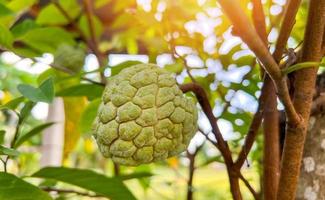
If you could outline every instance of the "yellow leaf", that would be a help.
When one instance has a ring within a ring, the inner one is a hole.
[[[79,126],[78,126],[81,115],[87,103],[87,101],[85,97],[65,97],[67,98],[63,98],[64,102],[65,118],[65,129],[64,148],[63,155],[64,161],[68,156],[74,149],[80,137],[80,133]]]

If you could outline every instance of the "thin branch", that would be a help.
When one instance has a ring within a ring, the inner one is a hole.
[[[90,193],[77,191],[76,190],[68,189],[62,189],[50,187],[41,187],[41,189],[47,192],[51,192],[64,193],[71,193],[76,194],[81,196],[94,197],[104,197],[101,195],[94,195]]]
[[[93,13],[93,9],[92,2],[89,0],[83,0],[83,3],[86,16],[89,27],[90,37],[92,42],[95,48],[96,47],[98,46],[96,37],[95,33],[95,29],[94,24],[92,19]]]
[[[260,198],[258,194],[250,184],[248,181],[249,180],[246,180],[244,176],[243,176],[240,172],[239,177],[243,182],[245,185],[249,190],[252,194],[255,200],[260,200]]]
[[[276,62],[279,63],[283,53],[286,47],[287,41],[289,37],[293,27],[295,23],[295,18],[301,2],[301,0],[289,0],[289,2],[287,4],[285,13],[283,21],[280,29],[279,36],[277,40],[275,50],[273,54],[273,56]]]
[[[206,137],[207,140],[216,147],[219,148],[217,146],[217,142],[214,141],[210,138],[209,137],[200,127],[198,129],[201,134]]]
[[[191,152],[187,151],[187,157],[188,158],[190,162],[189,165],[189,177],[187,181],[187,200],[193,200],[193,193],[194,189],[193,186],[193,182],[194,174],[196,169],[195,164],[195,160],[196,156],[200,150],[201,150],[204,145],[204,141],[200,146],[197,147],[193,153],[189,153]]]
[[[223,138],[221,133],[217,124],[217,120],[213,114],[212,109],[210,104],[206,93],[203,88],[199,85],[195,83],[188,83],[190,84],[185,84],[180,86],[180,89],[185,93],[190,91],[194,93],[204,112],[209,120],[210,123],[212,127],[212,131],[214,134],[216,138],[217,142],[217,146],[223,157],[227,168],[227,172],[229,176],[230,187],[232,196],[236,200],[241,200],[242,198],[239,185],[238,176],[235,168],[234,167],[231,152],[227,143]]]
[[[187,83],[189,84],[180,85],[180,89],[185,93],[190,91],[194,93],[196,96],[204,112],[209,120],[212,127],[212,131],[214,134],[218,143],[218,148],[221,152],[225,159],[226,160],[230,163],[232,162],[231,154],[228,146],[226,142],[223,138],[219,128],[217,124],[217,121],[213,114],[212,109],[207,96],[203,88],[199,85],[195,83]]]
[[[277,87],[277,91],[278,95],[282,102],[284,106],[289,120],[296,124],[298,124],[301,120],[294,107],[290,97],[286,79],[282,75],[281,71],[278,65],[269,52],[263,41],[259,37],[256,31],[252,25],[251,25],[250,21],[244,12],[237,0],[218,0],[225,12],[233,23],[235,29],[239,32],[242,39],[249,47],[255,54],[262,64],[266,71],[270,76],[275,83]]]
[[[266,46],[267,44],[267,36],[265,19],[265,15],[263,10],[263,6],[261,2],[261,0],[252,0],[253,8],[253,22],[255,27],[258,34],[262,40],[262,42],[263,40]]]
[[[236,167],[239,169],[241,168],[247,158],[248,154],[250,151],[254,143],[259,129],[262,121],[264,109],[265,102],[268,97],[266,89],[266,88],[263,84],[260,97],[258,101],[258,107],[256,113],[255,113],[250,126],[249,129],[248,133],[246,135],[245,141],[241,151],[235,163]]]
[[[96,38],[94,39],[88,40],[86,36],[76,23],[70,16],[67,11],[63,8],[57,0],[52,0],[53,3],[57,8],[64,16],[73,27],[79,34],[82,39],[87,45],[88,47],[96,56],[98,58],[99,64],[102,67],[104,64],[104,55],[102,55],[98,49]],[[89,26],[89,30],[91,34],[91,38],[95,37],[95,33],[93,23],[91,17],[92,13],[92,9],[90,6],[91,2],[89,2],[89,5],[87,0],[84,0],[85,5],[84,6],[86,13]],[[101,81],[104,85],[106,83],[106,79],[102,72],[101,74],[100,72],[101,79]]]

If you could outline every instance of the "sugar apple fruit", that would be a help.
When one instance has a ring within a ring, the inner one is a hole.
[[[63,45],[60,45],[54,54],[54,60],[53,64],[56,66],[68,68],[70,70],[74,72],[79,72],[82,68],[84,64],[84,60],[86,55],[85,51],[79,47],[75,47],[65,44],[61,44]]]
[[[116,163],[133,166],[146,163],[162,160],[180,153],[186,149],[190,141],[197,129],[197,109],[195,104],[192,99],[185,97],[177,85],[173,75],[169,72],[153,64],[138,64],[125,69],[109,80],[102,96],[102,101],[93,125],[94,136],[101,152],[106,157],[110,157]]]

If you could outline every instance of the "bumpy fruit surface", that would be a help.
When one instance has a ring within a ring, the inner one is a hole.
[[[197,109],[194,103],[191,99],[185,97],[182,92],[178,87],[172,74],[152,64],[140,64],[125,69],[108,81],[107,85],[104,91],[101,104],[93,126],[94,132],[94,136],[101,152],[106,157],[110,157],[115,162],[124,165],[137,165],[165,159],[183,152],[187,147],[190,141],[197,129]]]
[[[68,68],[70,70],[74,72],[79,72],[82,68],[84,64],[84,60],[86,55],[83,49],[76,47],[71,46],[64,44],[62,45],[60,45],[54,55],[54,63],[52,63],[56,66]]]

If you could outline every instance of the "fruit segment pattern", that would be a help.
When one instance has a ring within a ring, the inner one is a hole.
[[[116,163],[133,166],[146,163],[162,160],[180,153],[186,149],[191,139],[197,131],[197,109],[195,104],[191,98],[185,97],[177,85],[175,79],[171,73],[153,64],[138,64],[123,70],[117,75],[109,79],[106,87],[103,93],[102,102],[98,110],[97,116],[93,125],[93,132],[99,148],[103,156],[111,158]]]

